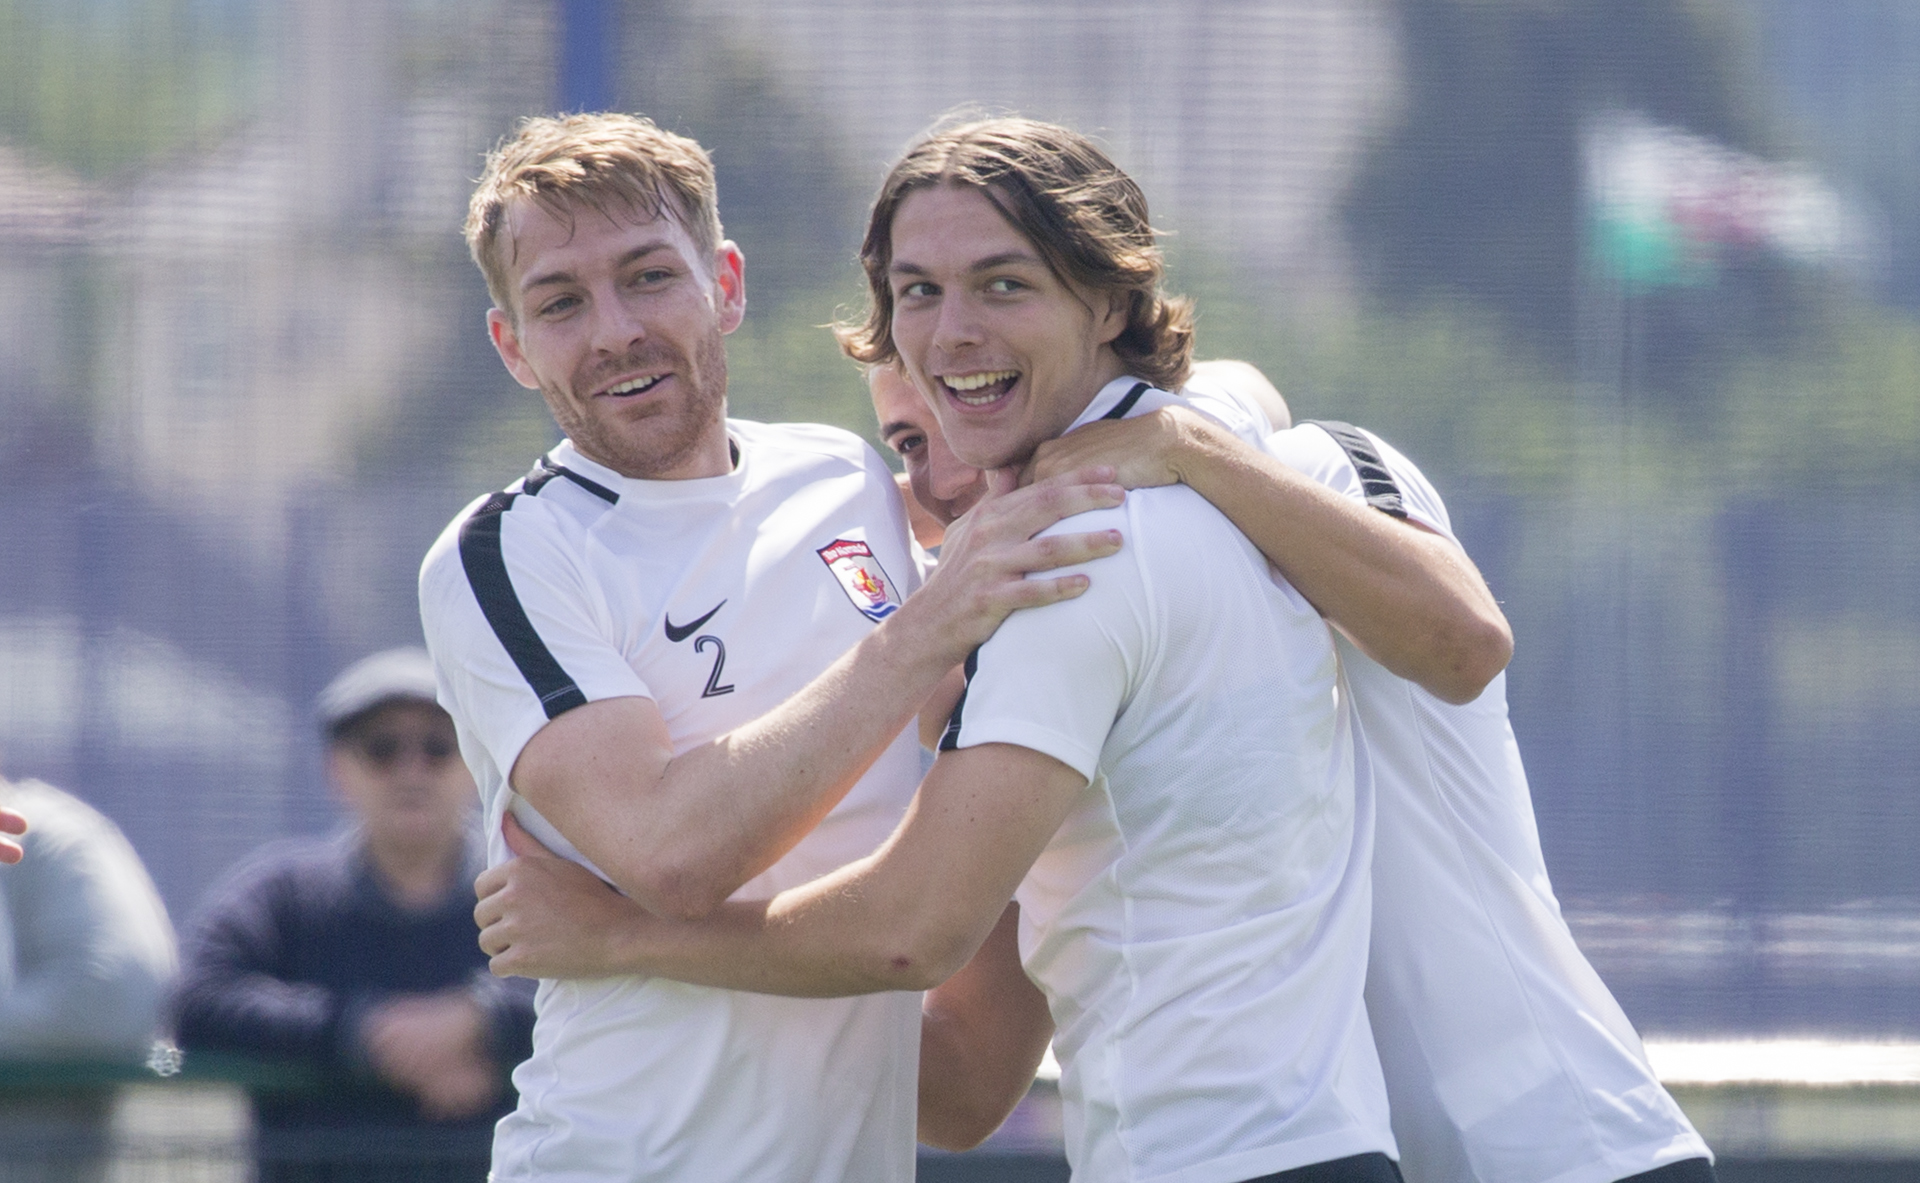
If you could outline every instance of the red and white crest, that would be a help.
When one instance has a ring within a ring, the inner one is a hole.
[[[853,604],[862,614],[877,622],[896,612],[903,602],[894,585],[864,540],[839,538],[816,551],[835,576]]]

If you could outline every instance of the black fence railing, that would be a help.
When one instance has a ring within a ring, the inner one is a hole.
[[[249,1097],[298,1095],[318,1087],[317,1077],[283,1064],[211,1055],[182,1058],[157,1055],[152,1064],[0,1061],[0,1183],[483,1183],[488,1178],[490,1134],[486,1127],[444,1130],[347,1128],[292,1131],[255,1129]],[[1894,1084],[1686,1085],[1674,1092],[1711,1142],[1726,1150],[1717,1170],[1722,1183],[1920,1183],[1920,1089],[1918,1081]],[[1070,1171],[1059,1149],[1059,1097],[1052,1082],[1043,1080],[999,1133],[979,1150],[963,1154],[921,1151],[918,1183],[1068,1183]]]

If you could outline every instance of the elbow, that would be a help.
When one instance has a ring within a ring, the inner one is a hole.
[[[932,990],[945,982],[968,962],[978,942],[969,940],[968,935],[948,926],[931,924],[905,936],[883,942],[874,958],[873,976],[886,990],[917,991]]]
[[[1454,705],[1463,705],[1477,699],[1486,688],[1507,666],[1513,653],[1512,633],[1506,619],[1496,609],[1490,617],[1480,617],[1461,629],[1449,646],[1450,659],[1446,662],[1443,675],[1425,684],[1425,688],[1442,700]]]
[[[731,891],[698,876],[673,876],[663,878],[657,883],[651,900],[646,902],[648,910],[665,919],[690,923],[705,920],[731,895]]]
[[[647,859],[645,867],[631,867],[614,877],[615,885],[647,911],[663,919],[685,922],[696,922],[707,919],[740,885],[724,882],[708,868],[675,859]]]
[[[878,989],[889,991],[925,992],[936,988],[957,972],[964,959],[958,964],[950,964],[935,952],[922,952],[894,945],[874,959],[869,977]]]
[[[931,1106],[923,1105],[919,1114],[917,1137],[920,1142],[935,1149],[952,1152],[964,1152],[978,1147],[1003,1124],[1007,1114],[996,1109],[992,1113],[976,1108],[953,1105]]]

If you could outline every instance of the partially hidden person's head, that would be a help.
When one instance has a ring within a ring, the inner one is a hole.
[[[327,748],[327,773],[334,790],[362,824],[371,841],[427,851],[442,851],[463,838],[477,798],[473,780],[459,755],[453,721],[437,701],[433,664],[424,649],[405,647],[377,652],[347,667],[320,693],[317,710]]]
[[[983,469],[1024,462],[1039,443],[1064,431],[1108,381],[1127,374],[1176,391],[1186,379],[1192,352],[1192,307],[1163,292],[1164,264],[1142,190],[1095,143],[1069,129],[1019,117],[968,122],[936,132],[915,145],[889,173],[875,201],[861,255],[870,294],[866,320],[840,328],[842,344],[852,358],[873,365],[897,362],[930,402],[956,455]]]
[[[915,534],[926,546],[979,500],[987,488],[983,470],[966,464],[953,454],[928,403],[895,365],[870,366],[867,377],[881,440],[900,457],[911,491],[909,508],[923,510],[929,522],[914,521]]]
[[[601,113],[528,119],[490,154],[469,206],[464,235],[495,305],[488,313],[489,334],[506,367],[523,386],[540,391],[558,424],[583,454],[625,476],[647,480],[719,475],[731,467],[724,425],[727,371],[723,337],[740,325],[745,310],[744,261],[738,248],[723,237],[712,161],[698,143],[632,115]]]

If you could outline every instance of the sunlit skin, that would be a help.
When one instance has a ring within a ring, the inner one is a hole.
[[[892,258],[889,280],[894,300],[893,342],[911,379],[929,400],[955,457],[980,469],[1024,464],[1039,442],[1062,434],[1105,384],[1124,373],[1124,365],[1110,344],[1125,328],[1124,306],[1119,296],[1097,295],[1055,275],[1028,239],[1007,220],[981,189],[961,185],[941,185],[913,192],[900,205],[891,228]]]
[[[27,819],[16,811],[0,806],[0,864],[8,864],[17,863],[24,856],[24,848],[14,839],[26,833],[28,826]]]
[[[744,257],[730,241],[705,258],[675,216],[637,211],[610,215],[582,206],[563,219],[534,202],[519,199],[508,208],[504,230],[513,308],[488,311],[490,337],[509,371],[524,387],[540,390],[559,426],[584,455],[630,478],[668,480],[723,475],[732,467],[724,425],[727,371],[723,337],[739,326],[745,312]]]
[[[913,522],[915,535],[924,547],[936,545],[945,528],[974,505],[987,490],[986,478],[980,469],[963,463],[952,453],[926,400],[896,368],[878,365],[869,372],[868,379],[881,439],[901,458],[911,492],[909,511],[918,511]]]

